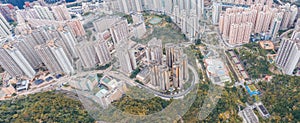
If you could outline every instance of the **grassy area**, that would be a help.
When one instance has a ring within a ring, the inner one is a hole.
[[[163,27],[159,27],[155,26],[154,28],[153,26],[153,30],[152,34],[148,35],[146,38],[142,39],[132,39],[135,41],[142,44],[147,44],[151,39],[155,37],[162,40],[163,45],[167,43],[179,43],[185,41],[183,34],[179,33],[181,32],[174,31],[174,29],[173,28],[169,26]]]
[[[249,87],[251,91],[257,90],[255,86],[256,85],[251,85],[247,86]]]
[[[185,37],[184,36],[180,31],[181,30],[177,30],[172,27],[173,26],[171,22],[167,21],[166,21],[168,17],[156,15],[150,15],[146,14],[145,16],[144,14],[145,21],[146,19],[146,24],[150,27],[152,27],[151,28],[147,30],[153,32],[146,37],[147,38],[141,39],[136,39],[134,38],[133,40],[139,43],[143,44],[147,44],[151,39],[155,37],[162,40],[163,45],[167,43],[178,43],[186,41]],[[161,23],[163,24],[156,25],[152,25],[149,26],[149,22],[153,17],[159,17],[163,18],[162,22]]]

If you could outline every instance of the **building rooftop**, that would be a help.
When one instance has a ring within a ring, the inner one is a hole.
[[[232,57],[235,56],[237,55],[233,52],[235,51],[229,51],[229,53]]]
[[[240,60],[236,57],[234,57],[232,58],[235,64],[241,63],[240,62]]]
[[[263,102],[259,102],[254,104],[256,105],[256,106],[260,114],[263,118],[269,118],[270,116],[270,115],[268,111],[262,103]]]
[[[248,123],[259,123],[259,119],[258,118],[251,108],[250,107],[246,107],[242,112],[243,112],[243,115],[244,117]]]
[[[144,78],[148,76],[149,76],[150,70],[149,72],[149,68],[145,68],[136,75]]]
[[[265,107],[262,105],[257,106],[259,107],[259,110],[261,110],[263,114],[266,114],[264,115],[269,114]]]
[[[238,64],[236,65],[239,71],[243,71],[244,69],[244,67],[240,64]]]
[[[273,42],[268,40],[269,41],[260,41],[259,44],[261,48],[268,50],[273,50],[274,49],[274,45]]]
[[[21,81],[18,81],[16,84],[16,90],[18,91],[27,90],[29,86],[29,80],[25,80]]]
[[[228,71],[225,65],[221,60],[222,59],[205,59],[204,61],[207,67],[207,71],[208,75],[211,79],[212,81],[216,83],[229,81],[232,79],[230,79]]]
[[[248,74],[244,71],[241,71],[241,73],[244,79],[248,79],[249,78]]]

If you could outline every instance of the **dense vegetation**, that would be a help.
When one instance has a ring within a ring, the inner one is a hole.
[[[28,122],[65,122],[63,123],[70,122],[83,122],[87,123],[90,122],[94,122],[94,121],[83,108],[80,101],[75,100],[71,99],[60,93],[50,92],[41,93],[30,95],[26,97],[22,97],[18,99],[3,101],[0,102],[0,122],[17,122],[21,123]]]
[[[269,122],[299,122],[300,120],[300,77],[291,76],[283,75],[277,75],[273,78],[272,82],[259,82],[257,85],[263,93],[261,97],[261,99],[264,104],[269,111],[272,117],[269,119],[264,120],[264,121]]]
[[[106,64],[102,66],[97,66],[96,70],[104,70],[110,67],[111,65],[111,63],[107,63],[109,64]]]
[[[210,93],[209,88],[210,83],[208,82],[202,82],[199,86],[198,92],[197,93],[197,97],[191,108],[189,110],[183,117],[183,121],[188,122],[200,122],[198,121],[207,122],[236,122],[242,122],[242,120],[237,114],[239,110],[238,109],[238,104],[243,105],[248,99],[249,98],[250,99],[243,88],[241,87],[235,88],[237,87],[230,88],[226,88],[222,90],[220,87],[215,86],[214,88],[219,89],[221,89],[221,95],[215,97],[215,98],[219,98],[215,108],[213,108],[212,112],[204,119],[203,120],[199,120],[198,113],[205,113],[200,110],[202,106],[205,107],[210,107],[214,103],[210,103],[206,105],[204,105],[204,100],[208,97],[209,97],[215,94]]]
[[[281,75],[276,75],[271,82],[260,82],[254,85],[263,93],[260,95],[260,99],[269,111],[272,116],[268,119],[264,119],[255,111],[257,116],[259,117],[261,122],[295,122],[300,121],[300,77],[289,76]],[[246,102],[250,104],[254,104],[254,97],[250,97],[248,93],[246,93],[245,89],[241,87],[233,87],[231,88],[225,87],[216,106],[209,115],[203,121],[198,119],[197,115],[204,103],[203,103],[205,98],[211,94],[208,91],[209,83],[201,83],[198,92],[197,97],[195,101],[189,111],[182,117],[185,122],[238,122],[242,122],[242,118],[237,115],[239,110],[238,105],[242,109],[245,105]]]
[[[146,115],[161,111],[163,109],[169,105],[170,103],[170,101],[167,101],[162,99],[158,97],[155,97],[150,99],[142,100],[138,99],[134,99],[129,96],[124,96],[119,100],[112,103],[115,107],[127,113],[133,114],[136,115]]]
[[[130,76],[130,78],[135,78],[140,71],[141,71],[140,68],[135,68],[137,69],[133,70]]]
[[[273,53],[273,51],[267,51],[258,47],[257,43],[252,43],[246,45],[241,49],[234,51],[241,56],[242,61],[246,61],[248,64],[248,68],[250,74],[259,79],[261,75],[266,74],[273,75],[273,78],[271,82],[260,81],[260,82],[254,84],[262,94],[259,96],[261,101],[265,106],[271,115],[271,117],[267,119],[263,119],[259,114],[257,110],[254,111],[258,116],[261,122],[299,122],[300,120],[300,77],[274,74],[269,71],[269,67],[273,64],[268,63],[265,58],[266,54]],[[223,89],[216,106],[205,119],[201,120],[198,119],[197,115],[200,111],[201,107],[204,106],[205,108],[204,99],[212,94],[208,91],[210,82],[201,82],[198,91],[197,97],[195,101],[189,111],[182,117],[185,122],[242,122],[242,119],[237,114],[239,110],[238,105],[242,109],[246,106],[246,102],[251,105],[256,101],[254,97],[250,97],[244,88],[240,86],[236,87],[226,87]],[[264,62],[267,64],[260,63],[258,62]],[[213,87],[216,88],[221,88],[219,87]],[[264,60],[260,61],[259,59]]]
[[[263,77],[265,75],[270,75],[271,73],[269,69],[272,65],[268,60],[267,62],[266,54],[271,53],[271,51],[267,51],[263,49],[259,48],[259,47],[257,43],[250,43],[252,44],[247,44],[243,47],[238,50],[239,57],[244,65],[245,67],[245,69],[248,73],[250,77],[250,78],[255,79]]]
[[[131,24],[133,23],[133,19],[131,15],[124,15],[123,17],[127,19],[128,23]]]

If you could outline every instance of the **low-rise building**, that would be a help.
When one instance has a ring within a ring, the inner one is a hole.
[[[260,115],[264,118],[269,118],[270,116],[269,112],[268,111],[262,103],[263,102],[257,102],[259,103],[255,103],[256,108],[259,112]]]
[[[99,82],[99,86],[97,86],[101,89],[94,95],[99,98],[99,104],[101,104],[101,106],[105,108],[112,102],[119,99],[124,95],[127,90],[126,84],[121,81],[117,81],[117,80],[112,78],[108,76],[105,76],[101,78]]]
[[[269,41],[260,41],[259,43],[260,47],[266,50],[274,50],[274,46],[273,42],[268,40]]]
[[[249,107],[247,107],[241,111],[239,111],[238,115],[243,118],[243,122],[246,123],[259,123],[259,120],[257,116],[253,111],[251,108],[252,107],[247,106]]]
[[[16,85],[16,90],[19,91],[28,90],[29,86],[29,80],[21,80],[17,82]]]
[[[221,85],[224,85],[225,82],[231,82],[231,78],[230,78],[228,70],[225,65],[221,60],[222,59],[205,59],[204,62],[207,69],[207,71],[206,71],[208,76],[211,80],[213,83]]]
[[[140,81],[145,84],[149,82],[150,80],[150,72],[149,68],[144,68],[142,71],[137,74],[136,79]]]

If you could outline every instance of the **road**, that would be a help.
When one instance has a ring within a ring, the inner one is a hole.
[[[295,30],[293,29],[289,29],[291,30],[288,30],[282,33],[279,38],[281,39],[282,38],[288,36],[286,35],[293,31]]]
[[[55,79],[56,81],[57,82],[51,81],[53,82],[46,82],[46,81],[39,86],[38,85],[36,89],[30,89],[27,91],[23,91],[18,93],[18,95],[25,95],[32,94],[45,91],[49,90],[53,90],[57,87],[61,86],[63,83],[73,81],[71,80],[80,76],[84,76],[90,74],[104,73],[110,71],[112,68],[112,66],[111,66],[105,70],[97,70],[91,71],[81,72],[72,76],[63,76],[63,77],[59,79]]]

